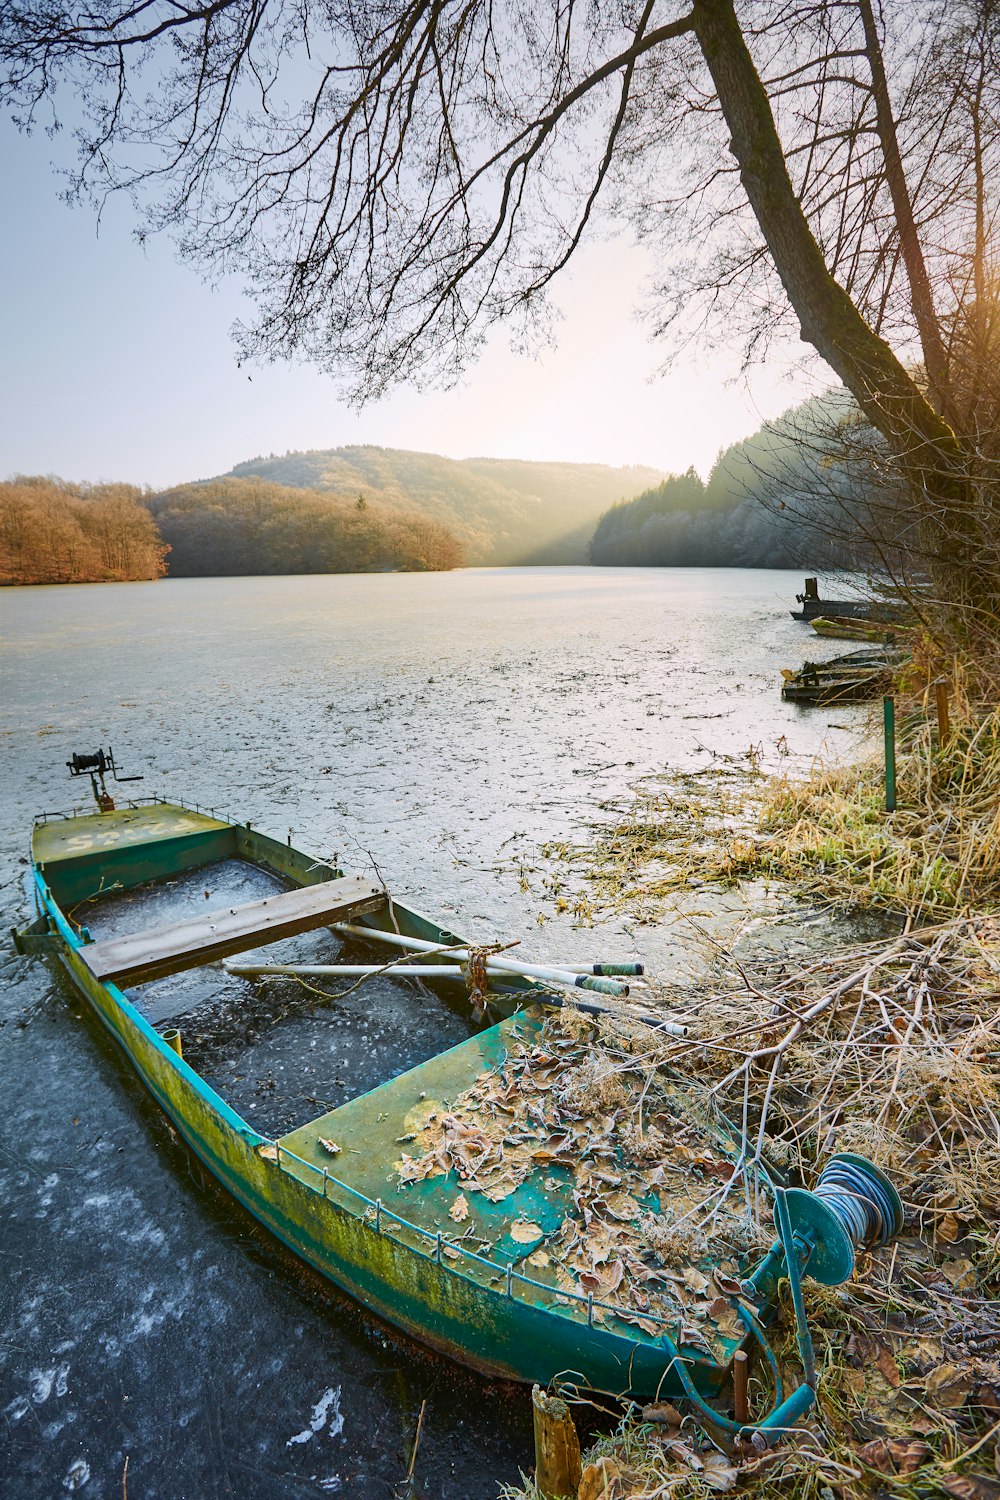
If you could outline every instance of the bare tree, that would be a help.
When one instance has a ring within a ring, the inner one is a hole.
[[[665,246],[663,285],[680,289],[664,327],[691,331],[693,304],[731,317],[735,301],[753,301],[746,336],[757,348],[789,307],[804,338],[840,377],[901,471],[944,597],[984,619],[1000,616],[1000,581],[983,542],[995,517],[995,484],[982,476],[978,435],[957,395],[951,356],[980,349],[996,308],[992,189],[999,157],[996,0],[900,0],[878,13],[870,0],[787,0],[774,4],[695,0],[681,13],[667,0],[594,0],[585,10],[566,0],[221,0],[181,7],[172,0],[72,0],[61,9],[0,0],[0,92],[25,125],[39,118],[63,78],[87,104],[77,188],[132,190],[153,226],[173,228],[185,253],[215,271],[241,270],[255,287],[261,316],[239,335],[245,353],[267,358],[299,353],[354,378],[356,395],[372,395],[393,381],[452,374],[496,321],[537,329],[550,285],[602,213],[622,215]],[[695,236],[702,247],[694,256],[676,253]]]

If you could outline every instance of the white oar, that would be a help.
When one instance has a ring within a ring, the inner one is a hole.
[[[243,977],[360,977],[383,975],[388,978],[422,977],[466,981],[466,971],[453,965],[424,965],[399,961],[395,966],[298,964],[276,965],[244,964],[226,960],[224,964],[226,972]],[[686,1037],[689,1029],[684,1024],[660,1017],[654,1012],[648,1012],[629,1007],[612,1007],[582,1000],[574,994],[570,1004],[588,1014],[607,1015],[623,1020],[636,1021],[679,1037]],[[561,1007],[568,1002],[551,991],[537,997],[541,1003]]]
[[[553,968],[521,962],[497,955],[489,955],[486,959],[487,972],[510,974],[621,997],[629,995],[629,987],[613,979],[590,976],[594,968],[607,966],[588,966],[588,973],[578,973],[573,967]],[[366,940],[375,939],[411,952],[441,952],[441,945],[425,940],[388,932],[372,927],[338,923],[335,930],[345,935]],[[661,1018],[653,1012],[635,1012],[632,1017],[671,1035],[687,1037],[689,1028],[681,1022]],[[453,949],[448,956],[467,961],[468,949]],[[595,1014],[605,1013],[598,1007],[582,1005],[583,1009]],[[404,966],[394,972],[407,972]],[[613,1015],[618,1013],[610,1009],[606,1012]]]
[[[294,975],[359,977],[384,973],[389,977],[403,976],[416,977],[449,978],[464,982],[465,972],[457,965],[413,964],[401,962],[388,970],[385,965],[309,964],[270,965],[248,964],[226,961],[223,966],[227,972],[248,977],[264,975]]]
[[[618,996],[628,995],[629,988],[627,984],[615,979],[595,977],[569,969],[532,964],[492,954],[485,957],[487,971],[507,973]],[[385,932],[379,929],[337,923],[337,931],[356,938],[379,941],[414,952],[439,952],[442,944]],[[468,962],[469,949],[454,949],[449,956]]]
[[[362,976],[383,972],[431,977],[465,979],[465,971],[455,964],[424,965],[407,962],[402,956],[394,968],[387,970],[385,965],[298,964],[278,965],[256,965],[225,962],[225,968],[230,972],[244,975],[261,974],[282,974]],[[552,970],[533,965],[530,969],[512,971],[516,976],[535,978],[543,982],[560,984],[575,988],[590,988],[579,984],[579,976],[570,971]],[[486,972],[495,976],[511,976],[512,972],[508,966],[500,967],[489,957],[486,961]],[[617,996],[628,995],[628,986],[620,985],[610,992]],[[464,959],[466,954],[460,949],[455,956]]]

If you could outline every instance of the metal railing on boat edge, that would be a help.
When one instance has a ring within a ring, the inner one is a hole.
[[[136,808],[158,804],[179,806],[186,810],[228,822],[235,826],[252,827],[245,819],[234,819],[224,812],[220,813],[215,807],[210,807],[187,801],[179,796],[167,796],[157,793],[144,796],[122,799],[118,804],[118,810],[125,808]],[[70,810],[44,811],[34,815],[33,824],[45,824],[50,821],[63,821],[72,819],[93,812],[92,808],[85,806],[79,806]]]
[[[137,808],[156,805],[176,806],[203,816],[207,816],[235,827],[244,828],[249,831],[254,831],[254,825],[251,820],[232,817],[227,811],[188,801],[179,796],[164,796],[160,792],[143,796],[124,799],[117,804],[117,810]],[[33,826],[46,824],[50,821],[67,821],[93,811],[86,807],[78,807],[68,811],[44,811],[33,816]],[[293,830],[289,828],[286,841],[291,847]],[[335,855],[332,863],[336,864],[340,856]],[[322,865],[328,861],[318,861]]]
[[[374,1210],[374,1226],[377,1233],[382,1233],[382,1220],[387,1218],[404,1229],[434,1243],[436,1264],[441,1265],[443,1256],[449,1249],[497,1273],[506,1280],[506,1296],[514,1297],[514,1283],[539,1290],[558,1301],[577,1303],[586,1310],[588,1327],[593,1327],[595,1311],[608,1313],[620,1322],[628,1322],[627,1309],[595,1299],[593,1294],[583,1294],[544,1283],[515,1270],[512,1262],[502,1264],[467,1248],[461,1242],[443,1238],[441,1231],[431,1231],[404,1218],[383,1205],[381,1199],[375,1200],[331,1174],[328,1169],[303,1159],[276,1140],[264,1143],[276,1152],[274,1159],[279,1168],[288,1171],[283,1165],[284,1159],[304,1168],[322,1179],[322,1196],[328,1201],[327,1188],[329,1184],[363,1203],[367,1210]]]

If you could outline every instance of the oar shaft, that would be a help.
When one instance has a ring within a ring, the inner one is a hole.
[[[386,973],[387,977],[401,976],[464,979],[463,969],[455,965],[415,964],[399,964],[388,970],[385,965],[342,965],[300,964],[278,965],[245,964],[226,962],[225,967],[228,972],[245,976],[266,975],[292,975],[358,977]]]
[[[417,977],[465,981],[465,970],[454,964],[423,964],[399,962],[394,968],[381,965],[290,964],[282,965],[248,964],[226,961],[224,966],[227,972],[244,977],[278,976],[341,977],[363,977],[381,974],[394,978]],[[561,997],[551,992],[538,996],[540,1003],[553,1005],[560,1008],[569,1003],[586,1013],[597,1016],[606,1015],[640,1023],[679,1037],[688,1035],[687,1026],[649,1012],[589,1003],[578,998]]]
[[[567,969],[534,964],[508,959],[500,955],[489,955],[486,960],[487,971],[501,972],[560,983],[579,988],[623,997],[629,993],[628,985],[613,979],[596,978]],[[393,933],[387,933],[380,929],[349,924],[337,924],[337,931],[356,938],[379,941],[414,952],[439,952],[444,945]],[[467,962],[469,955],[469,949],[452,949],[449,956]]]

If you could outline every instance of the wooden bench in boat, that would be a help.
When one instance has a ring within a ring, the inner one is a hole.
[[[97,979],[121,986],[149,981],[317,928],[347,921],[385,905],[385,892],[361,876],[346,876],[336,880],[322,882],[128,936],[108,938],[83,947],[79,953]]]

